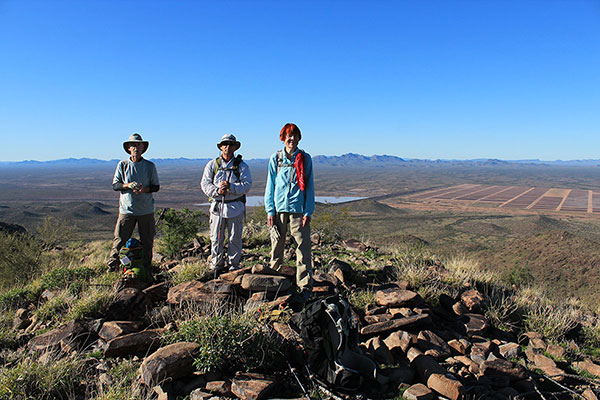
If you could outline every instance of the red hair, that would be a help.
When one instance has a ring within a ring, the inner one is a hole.
[[[301,132],[299,128],[293,123],[288,123],[283,126],[283,127],[280,132],[280,140],[283,141],[288,134],[292,134],[297,135],[299,141],[301,138]]]

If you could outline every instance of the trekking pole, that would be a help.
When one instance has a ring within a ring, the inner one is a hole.
[[[222,195],[222,196],[219,213],[218,229],[217,244],[218,246],[221,242],[223,217],[223,213],[225,201],[225,197],[226,193]],[[225,181],[229,182],[231,175],[231,171],[229,171],[229,175],[227,177]],[[214,273],[214,277],[216,280],[217,274],[217,269],[215,269]],[[224,238],[223,240],[223,247],[220,252],[224,252]]]
[[[296,372],[296,369],[292,367],[290,363],[288,361],[287,363],[288,367],[292,374],[295,379],[299,385],[304,395],[306,395],[309,399],[311,398],[310,395],[305,388],[301,382]]]

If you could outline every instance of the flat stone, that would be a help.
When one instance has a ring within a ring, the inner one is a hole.
[[[484,299],[483,295],[475,289],[471,289],[461,294],[461,301],[469,312],[479,312],[481,309],[481,304],[483,303]]]
[[[574,366],[579,369],[587,372],[598,377],[600,377],[600,365],[597,364],[593,362],[590,359],[586,359],[583,361],[573,363]]]
[[[232,381],[231,390],[234,395],[243,400],[258,400],[267,398],[267,396],[275,387],[275,381],[264,377],[259,378],[254,374],[247,373],[243,374],[238,373]]]
[[[134,320],[146,312],[147,308],[151,307],[151,302],[140,289],[129,287],[118,291],[112,303],[109,305],[106,317],[107,320]]]
[[[227,281],[236,283],[238,278],[245,274],[250,273],[253,267],[248,266],[250,267],[245,267],[238,270],[233,271],[224,273],[220,275],[219,276],[220,279]]]
[[[506,360],[497,359],[493,361],[484,361],[480,366],[480,371],[481,375],[489,377],[492,376],[504,376],[511,382],[522,380],[527,378],[527,370],[522,366],[516,363]]]
[[[82,338],[82,333],[85,333],[85,328],[80,322],[72,320],[65,325],[51,330],[45,333],[32,338],[28,343],[28,347],[30,350],[44,352],[54,350],[61,347],[61,342],[78,341]]]
[[[435,398],[433,392],[423,384],[419,383],[409,387],[409,388],[405,390],[403,394],[403,398],[410,400],[432,400]]]
[[[359,252],[363,252],[367,250],[367,246],[363,243],[355,239],[347,239],[349,240],[345,240],[341,243],[343,243],[347,250]]]
[[[462,355],[466,354],[467,350],[467,348],[464,344],[464,343],[456,339],[452,339],[447,343],[449,347],[458,353]]]
[[[367,324],[373,324],[388,321],[392,319],[394,317],[390,314],[377,314],[375,315],[367,315],[363,318]]]
[[[245,274],[242,278],[241,285],[243,289],[254,292],[278,292],[285,291],[291,288],[291,281],[285,277],[279,276],[265,275]]]
[[[397,331],[392,333],[384,339],[384,342],[390,351],[400,350],[405,354],[408,348],[416,344],[417,340],[416,336],[404,331]]]
[[[228,296],[222,295],[219,296],[208,292],[205,288],[205,284],[198,281],[188,281],[170,288],[168,293],[167,300],[169,304],[177,305],[186,302],[209,302],[214,301],[217,299],[222,300]]]
[[[31,320],[29,317],[29,310],[24,308],[20,308],[15,312],[15,316],[13,320],[13,329],[16,330],[25,329],[31,324]]]
[[[512,342],[510,342],[499,346],[498,349],[500,354],[503,358],[508,359],[517,357],[522,353],[521,348],[519,344]]]
[[[541,354],[535,354],[534,358],[534,362],[535,366],[539,369],[545,374],[557,381],[560,382],[564,381],[565,377],[565,372],[556,366],[555,362],[551,359]]]
[[[598,398],[592,389],[588,387],[589,388],[586,388],[582,394],[583,397],[587,400],[598,400]]]
[[[433,357],[423,354],[419,349],[412,347],[407,351],[407,356],[412,366],[426,383],[428,388],[451,400],[455,400],[462,398],[464,390],[462,384],[442,367]]]
[[[163,347],[159,349],[144,360],[140,367],[140,371],[141,383],[147,386],[151,386],[169,379],[176,379],[191,374],[194,370],[193,362],[199,350],[199,345],[195,343],[184,342],[180,342]]]
[[[406,307],[395,308],[391,307],[393,308],[389,308],[388,312],[395,318],[400,317],[407,317],[411,316],[415,314],[410,308]]]
[[[119,336],[125,335],[131,333],[138,332],[143,326],[142,322],[136,321],[108,321],[103,323],[102,327],[98,333],[98,336],[107,342]]]
[[[398,288],[388,288],[390,289],[380,290],[376,291],[375,296],[375,302],[379,305],[390,307],[401,307],[409,304],[417,298],[418,294],[412,291]]]
[[[564,348],[558,345],[554,344],[548,344],[546,350],[547,353],[553,357],[560,360],[564,360],[566,352]]]
[[[189,396],[190,400],[207,400],[213,397],[214,395],[210,393],[205,392],[201,389],[200,388],[192,391]]]
[[[401,328],[406,328],[429,324],[431,323],[431,317],[427,314],[422,314],[414,316],[377,323],[365,326],[361,330],[361,335],[380,334],[386,332],[398,330]]]
[[[216,380],[218,381],[210,381],[206,383],[205,390],[217,395],[225,397],[232,397],[233,395],[231,388],[231,381]]]
[[[394,364],[395,360],[392,354],[384,342],[378,336],[370,339],[365,343],[367,349],[374,357],[377,362],[381,364],[390,365]]]
[[[478,335],[484,333],[489,328],[489,324],[487,320],[483,315],[467,313],[468,314],[464,314],[460,317],[464,325],[465,333],[469,336],[474,335]]]
[[[149,350],[153,350],[159,346],[161,341],[161,335],[166,330],[162,329],[150,329],[139,332],[131,333],[116,337],[108,341],[105,347],[104,354],[107,357],[120,357],[133,354],[147,354]]]
[[[424,330],[418,333],[417,340],[418,338],[417,345],[426,355],[430,355],[436,359],[445,359],[451,355],[451,349],[443,339],[433,332],[429,330]]]
[[[154,304],[160,302],[165,301],[167,297],[168,291],[169,289],[168,282],[164,282],[158,283],[148,287],[142,290],[143,294],[147,297],[150,302]]]

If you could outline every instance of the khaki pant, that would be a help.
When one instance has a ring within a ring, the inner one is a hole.
[[[304,227],[301,226],[303,214],[281,213],[275,214],[275,225],[279,232],[279,239],[276,240],[272,238],[271,260],[270,264],[272,269],[278,269],[283,262],[283,255],[288,224],[289,225],[290,233],[294,239],[297,245],[296,254],[296,281],[297,285],[300,289],[307,288],[311,289],[313,284],[312,275],[311,245],[310,234],[310,223]]]
[[[210,218],[211,259],[211,267],[218,268],[228,265],[238,269],[242,255],[242,234],[244,218],[244,213],[232,218],[222,218],[221,224],[219,224],[219,216],[211,213]],[[228,253],[226,258],[224,252],[224,248],[225,232],[226,228],[228,233]],[[219,233],[219,227],[221,231]]]
[[[118,268],[120,264],[119,253],[120,250],[132,236],[136,224],[137,222],[140,241],[143,245],[144,257],[144,265],[150,266],[152,259],[153,240],[156,232],[155,225],[154,214],[149,214],[136,216],[129,214],[121,214],[120,212],[115,228],[112,249],[109,258],[108,265],[112,268]]]

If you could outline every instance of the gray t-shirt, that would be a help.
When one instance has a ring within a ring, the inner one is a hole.
[[[136,182],[141,184],[146,187],[153,185],[159,185],[159,181],[155,165],[151,162],[145,159],[135,162],[129,159],[119,161],[113,179],[113,184],[118,183],[126,184],[124,183]],[[130,189],[121,191],[119,203],[119,210],[120,214],[140,215],[150,214],[154,212],[154,201],[152,193],[146,193],[136,194]]]

